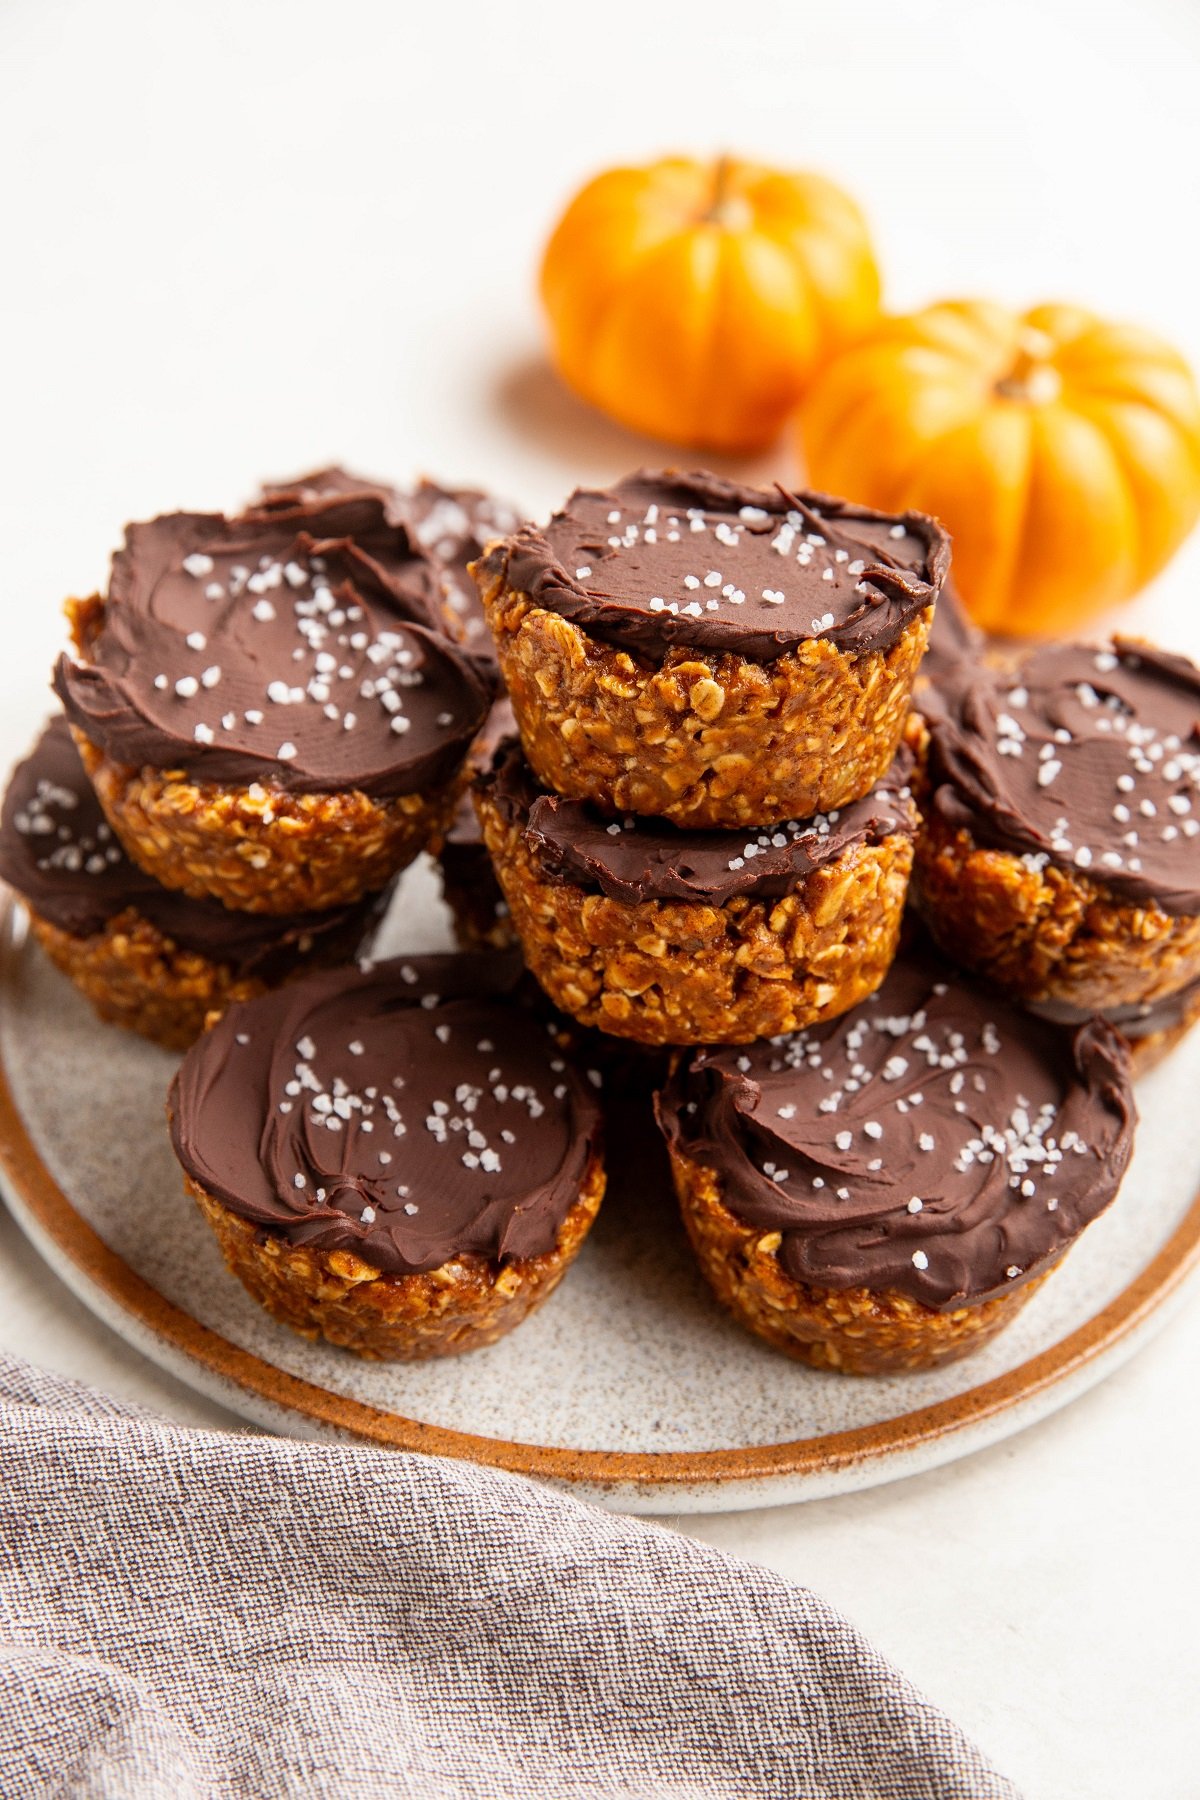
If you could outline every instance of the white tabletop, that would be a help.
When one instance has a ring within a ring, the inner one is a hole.
[[[333,459],[401,480],[422,471],[495,486],[537,511],[580,479],[606,478],[660,452],[577,407],[544,369],[533,292],[536,251],[558,205],[594,167],[669,150],[737,150],[834,174],[860,196],[873,220],[894,307],[952,294],[1071,299],[1159,328],[1200,363],[1194,208],[1200,117],[1195,101],[1200,15],[1181,0],[1010,0],[986,6],[939,0],[804,7],[791,0],[653,7],[616,0],[591,10],[526,1],[448,7],[211,0],[203,5],[10,0],[0,13],[2,331],[0,762],[11,761],[43,715],[62,596],[95,586],[125,518],[236,502],[259,480]],[[1200,1457],[1192,1383],[1200,1358],[1200,1308],[1195,1297],[1135,1362],[1064,1413],[987,1453],[932,1474],[836,1501],[686,1521],[689,1533],[772,1565],[829,1597],[977,1738],[1034,1800],[1194,1796],[1195,1521],[1200,1511]],[[142,1360],[82,1310],[0,1216],[0,1344],[195,1423],[234,1423]],[[1122,620],[1192,654],[1200,652],[1200,540]],[[785,449],[755,467],[787,473]]]

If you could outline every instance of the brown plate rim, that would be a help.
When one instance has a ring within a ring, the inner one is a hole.
[[[601,1489],[624,1486],[679,1488],[830,1474],[883,1458],[917,1452],[950,1434],[983,1424],[1021,1401],[1029,1401],[1082,1370],[1144,1324],[1200,1262],[1200,1191],[1172,1234],[1147,1265],[1113,1300],[1063,1339],[1009,1371],[953,1397],[871,1425],[774,1444],[687,1452],[582,1450],[529,1444],[458,1431],[393,1414],[291,1375],[197,1321],[153,1287],[108,1246],[78,1212],[41,1159],[13,1095],[6,1064],[0,1056],[0,1172],[5,1184],[59,1252],[94,1286],[147,1329],[220,1379],[299,1417],[382,1447],[476,1461],[535,1478]]]

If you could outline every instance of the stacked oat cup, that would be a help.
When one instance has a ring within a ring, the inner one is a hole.
[[[605,1194],[604,1127],[618,1101],[658,1121],[688,1237],[712,1291],[743,1327],[808,1365],[867,1375],[921,1369],[969,1352],[1009,1320],[1119,1189],[1134,1134],[1131,1058],[1161,1055],[1200,1012],[1200,674],[1145,645],[1054,646],[1015,668],[991,666],[946,589],[950,544],[934,520],[695,474],[644,471],[603,490],[578,490],[542,529],[475,492],[397,491],[329,470],[267,490],[237,518],[181,515],[130,529],[106,596],[72,606],[75,647],[55,676],[65,713],[13,778],[4,815],[2,872],[27,899],[37,936],[102,1013],[188,1052],[170,1090],[171,1134],[188,1185],[237,1276],[279,1320],[371,1358],[439,1356],[492,1342],[550,1293],[581,1245]],[[423,849],[439,858],[460,952],[357,965],[398,872]]]

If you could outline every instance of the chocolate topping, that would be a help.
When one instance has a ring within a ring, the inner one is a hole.
[[[846,1016],[788,1037],[747,1046],[696,1051],[681,1065],[659,1098],[660,1122],[669,1142],[721,1177],[727,1209],[757,1230],[782,1232],[779,1260],[792,1279],[824,1289],[897,1290],[938,1310],[984,1301],[1045,1270],[1114,1197],[1129,1159],[1135,1115],[1127,1049],[1111,1026],[1095,1019],[1070,1034],[983,992],[944,977],[932,958],[919,951],[899,958],[879,992]]]
[[[460,1254],[504,1259],[537,1256],[551,1250],[599,1140],[599,1106],[531,1014],[511,999],[512,967],[508,959],[464,955],[391,960],[366,973],[318,975],[230,1011],[185,1057],[170,1093],[171,1127],[175,1151],[187,1173],[234,1212],[295,1245],[352,1252],[392,1275],[431,1270]]]
[[[312,941],[341,935],[357,918],[364,932],[382,903],[376,895],[350,906],[286,917],[240,914],[214,901],[196,901],[162,887],[126,857],[101,811],[65,719],[59,716],[49,724],[30,755],[14,768],[0,816],[0,874],[25,900],[38,916],[74,936],[86,938],[102,932],[109,921],[131,908],[179,947],[233,968],[238,975],[267,974],[283,953]]]
[[[494,643],[484,615],[478,590],[467,568],[481,555],[487,543],[517,528],[521,516],[513,506],[477,489],[447,489],[433,482],[424,479],[405,500],[407,520],[423,548],[440,563],[445,579],[446,600],[461,624],[464,642],[474,651],[495,660]]]
[[[673,644],[734,653],[766,664],[816,637],[852,654],[887,649],[919,613],[935,601],[949,563],[949,541],[936,522],[918,513],[887,515],[821,495],[745,488],[706,473],[642,471],[605,490],[577,490],[544,530],[525,524],[509,539],[505,550],[508,585],[605,641],[660,659]]]
[[[947,577],[939,595],[925,656],[920,666],[919,676],[938,685],[961,673],[964,667],[973,668],[983,663],[986,641],[985,635],[971,620],[958,596],[952,577]]]
[[[508,819],[522,822],[525,841],[547,877],[576,884],[630,906],[659,899],[721,905],[736,895],[775,899],[793,891],[813,872],[858,844],[877,844],[895,833],[914,835],[918,821],[907,786],[913,764],[903,749],[890,769],[865,798],[836,811],[762,830],[683,830],[664,820],[629,815],[612,822],[585,804],[541,790],[515,742],[502,745],[481,784]]]
[[[979,844],[1025,856],[1034,869],[1049,863],[1087,877],[1127,901],[1156,904],[1169,914],[1200,913],[1200,670],[1183,658],[1119,639],[1108,649],[1067,643],[1037,650],[1011,673],[967,668],[924,705],[932,735],[929,766],[933,808],[951,828],[966,828]]]
[[[249,515],[270,516],[292,520],[309,516],[317,505],[333,500],[373,500],[379,503],[385,523],[404,528],[408,523],[403,492],[391,485],[358,475],[336,464],[285,481],[264,483],[259,497],[248,510]]]
[[[461,627],[463,641],[471,650],[494,660],[494,647],[474,581],[466,571],[488,542],[517,528],[520,516],[516,508],[478,489],[450,489],[424,478],[413,491],[400,490],[333,466],[285,482],[264,485],[261,509],[272,512],[336,496],[374,497],[383,503],[389,521],[404,526],[440,568],[446,601]]]
[[[184,770],[197,780],[242,786],[262,778],[294,793],[357,789],[380,799],[433,787],[453,775],[488,708],[487,687],[473,660],[428,623],[439,606],[438,572],[401,529],[385,525],[380,501],[357,497],[303,507],[302,516],[326,535],[297,529],[301,508],[228,519],[221,515],[171,515],[127,528],[125,548],[115,555],[102,622],[84,651],[86,662],[61,658],[54,683],[74,724],[114,759],[129,766]],[[363,508],[374,508],[376,526],[392,545],[385,562],[379,537],[350,526]]]
[[[1121,1036],[1135,1045],[1158,1033],[1174,1031],[1186,1023],[1200,1000],[1200,977],[1172,993],[1148,1000],[1103,1009],[1099,1015],[1119,1030]],[[1061,1000],[1048,999],[1036,1002],[1024,1001],[1026,1008],[1039,1017],[1061,1025],[1078,1026],[1094,1015]]]
[[[490,767],[500,743],[515,736],[517,729],[511,702],[506,695],[496,701],[471,749],[468,760],[470,768],[478,773]],[[463,795],[443,845],[443,857],[447,847],[482,847],[482,834],[469,787]]]

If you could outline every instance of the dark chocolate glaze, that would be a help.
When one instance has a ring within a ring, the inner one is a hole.
[[[584,803],[568,800],[539,788],[518,743],[505,742],[479,784],[508,819],[521,822],[525,841],[546,877],[575,884],[628,905],[665,899],[719,905],[738,895],[769,899],[791,893],[812,873],[858,844],[875,845],[896,834],[914,836],[918,818],[907,789],[913,762],[905,749],[866,797],[842,809],[758,831],[684,830],[664,820],[630,815],[610,821]]]
[[[952,577],[948,576],[939,595],[925,656],[920,666],[919,678],[937,686],[961,673],[964,667],[973,668],[983,663],[987,639],[985,635],[971,620],[958,596]]]
[[[820,1289],[896,1290],[938,1310],[979,1303],[1045,1271],[1114,1197],[1130,1157],[1135,1113],[1127,1048],[1112,1026],[1096,1019],[1069,1033],[948,975],[919,949],[901,956],[878,992],[851,1013],[798,1034],[742,1047],[698,1050],[682,1062],[659,1098],[659,1121],[669,1142],[720,1175],[726,1208],[755,1230],[782,1232],[779,1260],[792,1279]]]
[[[284,481],[264,483],[258,497],[247,510],[250,515],[261,515],[294,520],[311,516],[314,509],[331,500],[376,501],[385,522],[392,527],[407,528],[404,492],[392,485],[359,475],[338,465],[330,465]],[[379,516],[373,509],[369,516]]]
[[[315,976],[231,1011],[186,1054],[169,1101],[174,1149],[186,1172],[234,1212],[295,1245],[350,1251],[391,1275],[428,1271],[461,1254],[501,1259],[533,1257],[551,1251],[599,1141],[601,1113],[589,1087],[567,1064],[538,1019],[514,999],[512,959],[463,955],[390,960],[365,973]]]
[[[1159,1033],[1174,1031],[1184,1024],[1200,1001],[1200,977],[1172,993],[1149,1000],[1103,1009],[1099,1015],[1116,1027],[1124,1038],[1135,1044]],[[1039,1017],[1061,1025],[1077,1026],[1093,1015],[1064,1001],[1049,999],[1023,1002],[1027,1009]]]
[[[516,529],[522,515],[507,502],[477,489],[449,489],[424,479],[405,499],[407,521],[421,545],[438,563],[443,571],[446,599],[461,628],[464,642],[475,652],[495,660],[495,646],[483,612],[478,590],[468,570],[489,542]]]
[[[336,465],[282,482],[265,484],[259,506],[272,512],[337,496],[373,497],[382,503],[389,521],[405,528],[440,568],[445,599],[460,628],[463,642],[475,653],[494,659],[495,651],[475,584],[467,569],[490,541],[514,530],[521,520],[518,508],[482,490],[449,488],[425,478],[412,490],[404,490],[357,475]]]
[[[605,490],[577,490],[544,530],[523,525],[496,554],[509,586],[609,643],[657,660],[676,644],[768,663],[817,637],[851,654],[889,649],[915,617],[935,601],[949,564],[949,539],[934,521],[919,513],[888,515],[822,495],[743,487],[707,473],[642,471]]]
[[[171,515],[127,528],[125,547],[115,555],[103,618],[81,661],[61,658],[54,683],[72,722],[113,759],[128,766],[185,770],[194,780],[242,786],[260,779],[297,793],[357,789],[381,800],[437,786],[455,773],[492,697],[475,661],[430,623],[441,603],[438,571],[401,529],[385,525],[380,501],[361,496],[229,519],[221,515]],[[365,527],[347,535],[359,512],[374,507],[379,532],[389,534],[394,553],[385,563]]]
[[[325,942],[340,942],[348,935],[348,955],[364,937],[382,912],[384,896],[371,896],[353,905],[283,917],[241,914],[213,901],[193,900],[161,886],[126,857],[106,820],[85,773],[66,720],[59,716],[49,724],[29,756],[14,768],[0,815],[0,876],[16,890],[39,917],[74,936],[86,939],[103,931],[109,921],[132,909],[182,950],[201,954],[242,976],[259,975],[267,980],[280,964]]]
[[[1110,648],[1067,643],[1040,648],[1009,673],[966,667],[922,704],[931,730],[929,769],[933,810],[946,824],[968,830],[976,842],[1082,874],[1128,902],[1156,904],[1171,915],[1200,913],[1200,670],[1186,659],[1118,638]]]

